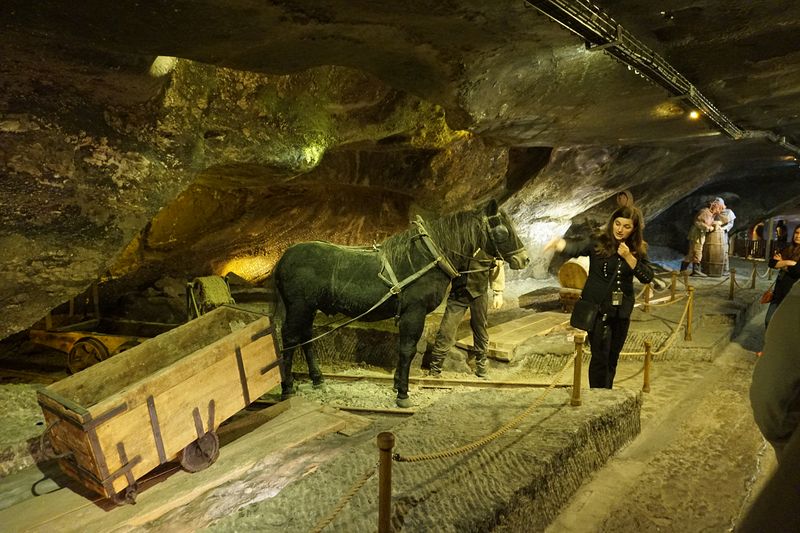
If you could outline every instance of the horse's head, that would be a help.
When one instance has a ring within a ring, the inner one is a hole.
[[[524,245],[519,237],[511,220],[506,213],[499,208],[496,200],[492,200],[487,204],[484,214],[486,222],[488,237],[488,242],[486,248],[487,252],[496,257],[501,258],[508,263],[511,269],[521,269],[528,265],[530,261]]]

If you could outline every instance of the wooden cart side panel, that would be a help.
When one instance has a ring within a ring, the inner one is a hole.
[[[215,429],[225,420],[246,406],[242,383],[240,368],[244,368],[251,402],[280,383],[280,371],[276,365],[262,375],[261,370],[277,361],[272,336],[267,334],[244,346],[230,345],[227,356],[206,367],[204,353],[185,358],[193,361],[194,373],[172,387],[152,395],[151,400],[135,401],[138,405],[98,426],[97,431],[99,444],[105,455],[114,492],[119,492],[129,485],[125,476],[114,476],[125,464],[118,452],[118,443],[123,443],[128,461],[140,460],[132,469],[133,479],[139,479],[162,462],[162,458],[173,460],[189,444],[198,438],[198,430],[202,433]],[[199,428],[196,420],[195,409],[199,416]],[[248,336],[240,339],[247,342],[252,337]],[[241,354],[241,366],[237,353]],[[154,426],[154,417],[158,422]]]
[[[110,358],[62,380],[48,387],[63,396],[88,408],[105,400],[125,393],[126,389],[134,388],[138,382],[148,380],[155,374],[162,371],[169,372],[171,367],[182,359],[213,344],[218,340],[227,338],[231,333],[231,326],[235,324],[250,324],[263,319],[265,324],[269,324],[268,318],[242,310],[220,307],[192,321],[149,340],[118,355]]]
[[[98,417],[114,408],[121,402],[126,402],[130,411],[146,403],[147,398],[151,396],[158,396],[162,391],[167,390],[189,379],[199,371],[209,368],[215,362],[226,358],[233,354],[236,346],[242,346],[252,342],[252,338],[257,338],[266,331],[271,331],[270,321],[268,317],[261,318],[203,348],[185,356],[168,367],[160,370],[96,404],[88,409],[94,418]],[[265,338],[271,338],[270,334]]]

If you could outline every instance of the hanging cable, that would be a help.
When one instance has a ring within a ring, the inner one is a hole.
[[[750,138],[762,138],[775,143],[789,151],[800,154],[800,147],[788,141],[785,136],[781,136],[771,131],[761,130],[745,130],[740,128],[721,112],[687,79],[664,59],[637,39],[610,16],[593,4],[585,0],[526,0],[527,3],[584,40],[587,50],[605,52],[628,66],[629,70],[657,84],[703,113],[722,131],[735,140]]]

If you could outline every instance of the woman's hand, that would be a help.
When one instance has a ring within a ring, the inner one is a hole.
[[[564,250],[566,245],[566,241],[560,237],[555,237],[548,242],[545,246],[543,251],[547,252],[555,250],[555,251],[560,252]]]
[[[636,257],[632,254],[627,244],[623,241],[618,245],[617,253],[624,259],[631,269],[635,268],[637,261]]]

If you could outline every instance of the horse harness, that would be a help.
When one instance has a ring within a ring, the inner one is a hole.
[[[299,347],[317,340],[349,324],[362,318],[379,307],[390,298],[395,295],[399,295],[403,289],[417,280],[437,266],[452,280],[462,274],[487,270],[491,268],[462,271],[457,270],[448,257],[444,254],[425,228],[424,221],[419,214],[413,222],[416,227],[418,234],[415,238],[419,238],[425,245],[433,260],[403,280],[398,281],[395,273],[384,251],[377,245],[367,248],[380,253],[381,268],[377,276],[389,286],[389,290],[382,298],[366,311],[355,317],[349,319],[326,332],[301,343],[282,349],[282,351]],[[483,217],[484,222],[487,226],[489,237],[498,254],[499,249],[495,240],[489,218],[499,218],[499,214],[491,217]],[[395,316],[399,316],[400,301]],[[506,232],[507,237],[507,230],[503,227]]]

